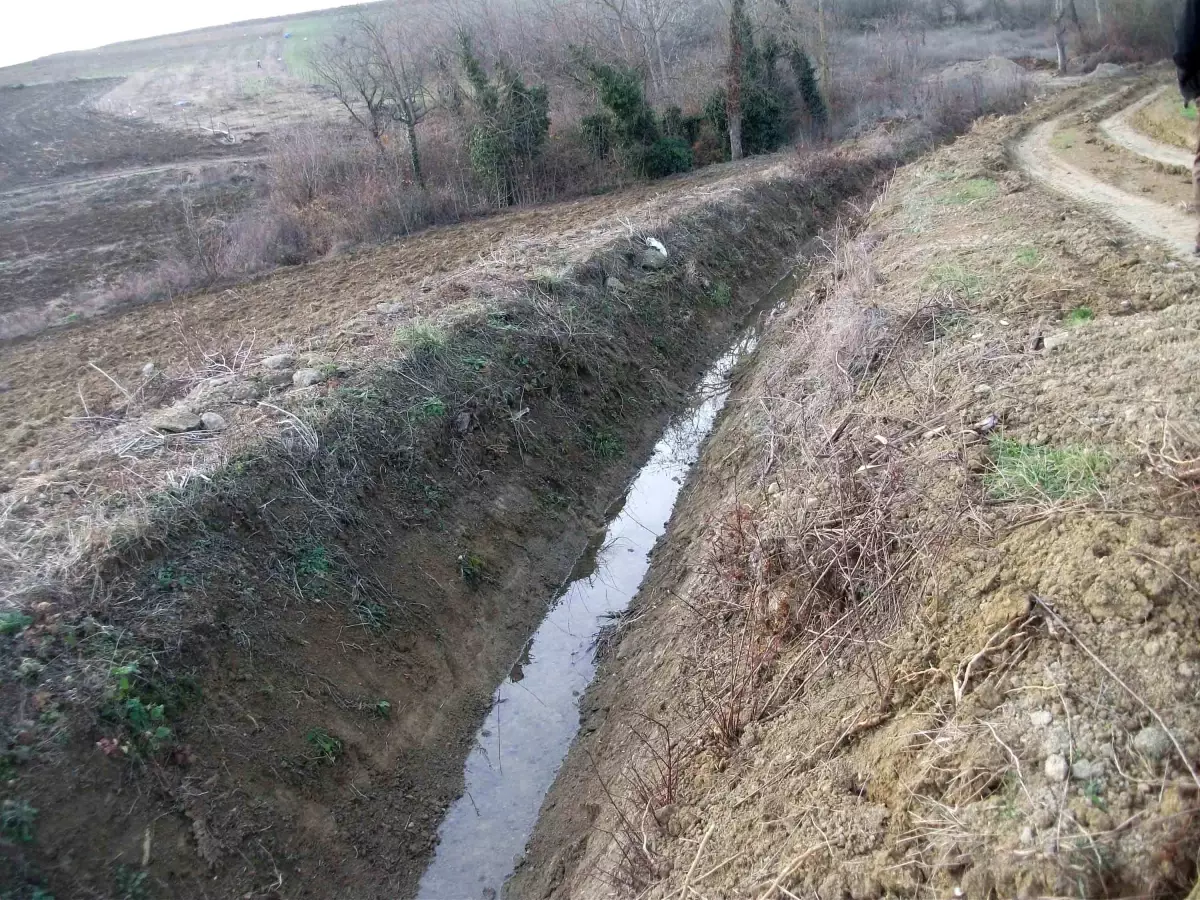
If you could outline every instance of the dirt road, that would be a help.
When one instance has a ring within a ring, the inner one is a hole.
[[[1186,212],[1143,197],[1131,194],[1101,180],[1083,169],[1068,162],[1053,150],[1052,140],[1072,111],[1036,126],[1016,145],[1016,154],[1020,165],[1027,173],[1055,191],[1087,204],[1111,219],[1115,219],[1145,236],[1168,246],[1174,255],[1191,263],[1195,261],[1196,221]],[[1174,150],[1141,135],[1131,142],[1161,156]],[[1130,113],[1135,111],[1136,104],[1123,112]]]
[[[1133,128],[1131,121],[1139,111],[1149,106],[1172,88],[1165,86],[1147,95],[1137,102],[1101,122],[1100,129],[1105,136],[1116,144],[1140,156],[1165,165],[1191,169],[1193,156],[1183,149],[1162,143]]]

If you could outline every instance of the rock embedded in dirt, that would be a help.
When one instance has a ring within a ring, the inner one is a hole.
[[[293,383],[293,371],[289,369],[285,369],[277,372],[272,372],[261,377],[260,383],[267,388],[277,388],[284,387]]]
[[[1069,772],[1069,768],[1066,758],[1060,754],[1052,754],[1045,759],[1044,768],[1044,773],[1049,780],[1056,783],[1060,783],[1066,780]]]
[[[610,292],[619,294],[624,293],[628,290],[627,286],[619,279],[614,276],[609,276],[605,281],[605,288]]]
[[[1132,743],[1135,750],[1152,760],[1160,760],[1164,758],[1170,753],[1172,746],[1170,739],[1163,729],[1154,725],[1143,727],[1134,737]]]
[[[295,361],[293,355],[282,353],[270,356],[262,360],[262,366],[267,369],[278,370],[289,369],[294,365]]]
[[[148,362],[142,367],[141,372],[144,377],[149,378],[156,374],[157,370],[153,362]]]
[[[1119,65],[1111,63],[1100,63],[1088,77],[1095,79],[1103,79],[1123,76],[1126,72],[1125,68]]]
[[[150,424],[153,429],[168,434],[182,433],[199,429],[203,426],[200,416],[186,409],[177,407],[161,410],[151,418]]]
[[[668,258],[664,252],[652,247],[647,247],[642,253],[639,259],[639,264],[642,268],[650,270],[659,270],[665,267],[668,262]]]
[[[215,412],[210,411],[203,413],[200,417],[204,429],[211,432],[219,432],[224,430],[227,426],[226,418]]]
[[[292,383],[297,387],[309,387],[321,383],[325,380],[325,376],[320,370],[312,368],[305,368],[295,371],[292,377]]]
[[[1037,727],[1045,727],[1051,724],[1053,717],[1051,711],[1042,709],[1034,711],[1030,715],[1030,720],[1031,724]]]
[[[1069,339],[1069,335],[1065,333],[1059,333],[1052,335],[1046,336],[1043,341],[1044,349],[1048,351],[1055,351],[1060,349],[1068,343]]]
[[[1071,769],[1071,775],[1074,779],[1085,781],[1092,780],[1101,777],[1104,773],[1105,767],[1102,761],[1093,761],[1086,759],[1079,759],[1072,764]]]

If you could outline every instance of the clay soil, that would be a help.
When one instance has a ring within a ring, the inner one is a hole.
[[[1200,452],[1199,297],[1192,269],[1145,236],[1117,225],[1022,172],[1013,146],[1052,109],[1017,118],[979,123],[971,134],[899,173],[860,231],[837,236],[827,266],[802,285],[770,330],[689,484],[650,574],[583,704],[585,728],[546,803],[510,897],[1194,897],[1200,834],[1199,594],[1200,532],[1193,467]],[[1068,460],[1079,481],[1047,481]],[[1086,107],[1096,93],[1068,100]]]

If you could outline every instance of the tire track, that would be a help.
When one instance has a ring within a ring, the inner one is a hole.
[[[1192,166],[1193,156],[1185,150],[1162,143],[1140,132],[1130,124],[1133,116],[1142,109],[1154,102],[1168,90],[1170,86],[1164,86],[1147,95],[1140,100],[1101,122],[1099,126],[1101,133],[1113,143],[1122,148],[1152,161],[1190,171]]]
[[[1128,227],[1144,237],[1163,243],[1180,259],[1194,265],[1198,262],[1195,253],[1197,222],[1195,218],[1177,209],[1124,191],[1097,178],[1085,170],[1071,164],[1054,151],[1051,141],[1065,119],[1076,112],[1072,111],[1036,126],[1015,147],[1017,162],[1025,172],[1052,190],[1092,207],[1107,217]]]

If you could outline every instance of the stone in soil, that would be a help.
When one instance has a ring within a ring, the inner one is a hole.
[[[1169,754],[1172,748],[1170,738],[1160,727],[1152,725],[1143,728],[1135,735],[1132,742],[1135,750],[1152,760],[1161,760]]]
[[[203,427],[206,431],[217,432],[222,431],[227,427],[227,423],[223,416],[215,412],[210,411],[204,413],[200,416]]]
[[[202,428],[202,421],[200,417],[189,410],[181,408],[162,409],[152,417],[150,423],[151,427],[158,431],[171,434],[180,433],[196,430]]]
[[[1045,759],[1044,767],[1044,771],[1047,778],[1051,781],[1056,783],[1060,783],[1066,780],[1069,772],[1069,768],[1066,758],[1060,754],[1052,754]]]
[[[646,248],[642,253],[638,263],[642,268],[650,270],[659,270],[665,267],[668,263],[668,259],[666,255],[660,251],[654,248]]]
[[[282,353],[270,356],[262,360],[262,366],[268,369],[277,370],[287,369],[293,366],[295,361],[293,355]]]
[[[304,368],[296,371],[292,377],[292,383],[298,387],[306,387],[318,384],[325,380],[324,374],[319,370],[312,368]]]

